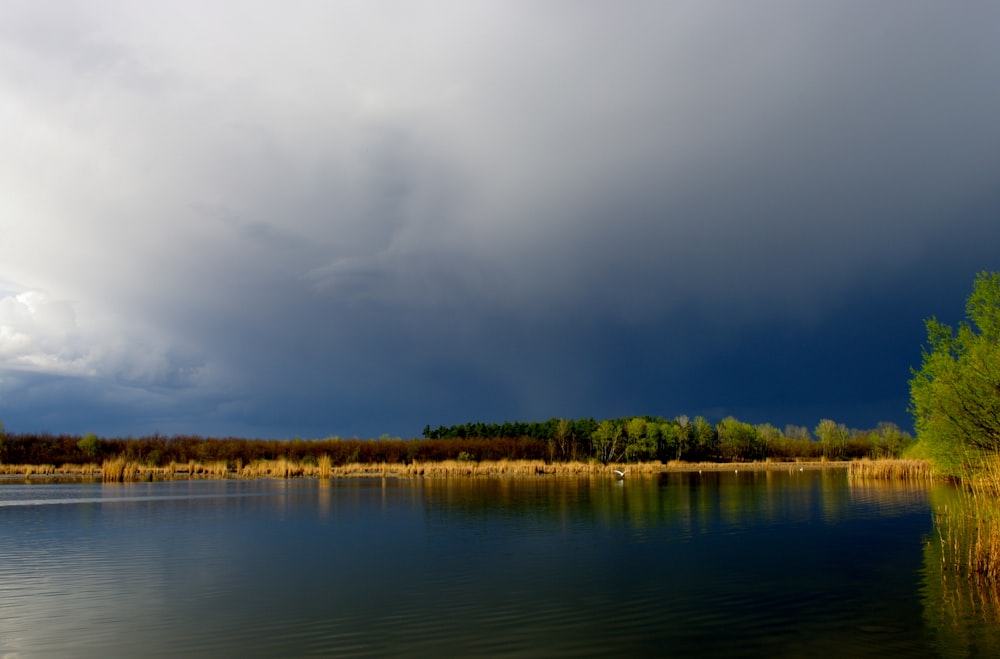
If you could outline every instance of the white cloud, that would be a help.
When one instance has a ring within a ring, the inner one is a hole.
[[[67,301],[53,300],[40,291],[26,291],[21,293],[0,298],[0,371],[23,371],[46,375],[68,376],[114,381],[125,387],[177,388],[190,386],[200,381],[205,362],[189,354],[183,354],[165,341],[155,341],[155,334],[138,332],[122,323],[116,330],[114,325],[80,324],[74,306]]]
[[[4,368],[70,375],[94,375],[95,371],[91,354],[81,337],[72,306],[65,302],[51,301],[43,294],[37,291],[27,291],[16,295],[0,298],[0,368]]]

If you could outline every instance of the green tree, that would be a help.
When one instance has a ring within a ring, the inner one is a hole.
[[[874,436],[874,457],[898,457],[902,452],[913,440],[909,434],[901,431],[896,424],[888,422],[880,422],[877,427],[873,432]]]
[[[669,425],[675,428],[675,435],[676,439],[674,443],[675,453],[674,459],[680,461],[684,453],[688,452],[692,443],[692,437],[694,430],[689,418],[685,415],[677,416],[673,424],[664,424],[665,427]]]
[[[77,442],[77,447],[91,460],[96,459],[101,447],[100,439],[94,433],[89,433]]]
[[[733,417],[727,417],[718,423],[716,427],[721,456],[724,459],[733,461],[738,460],[750,460],[762,457],[761,448],[757,434],[757,430],[753,425],[739,421]]]
[[[983,272],[978,275],[966,304],[966,320],[959,324],[957,331],[933,318],[926,321],[928,344],[923,351],[921,368],[914,371],[910,381],[911,411],[914,416],[917,439],[934,458],[939,468],[946,473],[957,475],[965,468],[978,465],[983,455],[1000,453],[1000,273]]]
[[[719,439],[715,427],[702,416],[696,416],[692,423],[692,441],[694,449],[701,459],[718,457],[719,449]]]
[[[657,429],[655,424],[650,424],[642,417],[632,417],[625,422],[624,432],[626,444],[623,453],[624,457],[629,461],[642,461],[652,459],[655,454]]]
[[[570,454],[570,444],[574,441],[573,432],[573,426],[572,422],[566,419],[556,419],[554,426],[552,439],[561,459],[565,460]]]
[[[757,435],[760,451],[764,457],[769,456],[773,447],[777,446],[782,438],[781,432],[776,427],[769,423],[764,423],[756,426]]]
[[[599,422],[591,437],[594,450],[597,458],[603,463],[618,462],[622,456],[622,443],[623,430],[622,426],[610,420],[604,420]]]
[[[829,419],[822,419],[813,431],[816,436],[821,442],[823,446],[823,455],[828,458],[835,459],[843,459],[845,455],[845,450],[847,441],[850,436],[850,432],[846,426]]]
[[[657,454],[661,461],[666,462],[672,460],[679,460],[682,449],[682,445],[681,434],[679,426],[670,421],[664,421],[659,424],[658,433]],[[686,426],[685,431],[690,430]]]

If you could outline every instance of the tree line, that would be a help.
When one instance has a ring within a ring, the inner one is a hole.
[[[116,457],[151,466],[164,466],[174,463],[226,461],[232,468],[259,460],[285,459],[310,462],[327,455],[335,465],[354,463],[404,463],[452,460],[540,460],[556,462],[595,460],[604,463],[648,461],[745,461],[769,459],[842,459],[897,456],[913,439],[893,424],[882,424],[870,431],[849,430],[843,425],[824,419],[814,430],[815,438],[805,427],[789,426],[783,432],[769,424],[754,425],[729,417],[713,425],[702,417],[668,419],[646,416],[608,419],[552,419],[541,422],[470,423],[424,430],[424,439],[373,439],[267,440],[232,438],[209,438],[193,435],[163,436],[158,434],[139,438],[104,438],[94,435],[4,434],[0,425],[0,464],[88,464]]]
[[[768,423],[753,425],[729,416],[714,425],[699,415],[693,419],[683,416],[671,419],[650,415],[597,420],[593,418],[573,419],[554,418],[539,422],[506,421],[502,423],[474,422],[433,428],[425,426],[422,437],[432,440],[450,440],[470,438],[498,439],[512,437],[529,438],[546,443],[546,458],[553,461],[596,460],[604,463],[660,460],[709,461],[747,461],[769,459],[823,458],[838,459],[896,457],[913,442],[913,438],[893,423],[881,423],[872,430],[854,430],[828,419],[821,420],[812,433],[805,427],[789,425],[783,431]]]
[[[183,464],[193,461],[203,463],[225,461],[232,469],[261,460],[288,460],[316,464],[322,456],[329,457],[333,465],[427,462],[451,460],[545,460],[547,447],[544,442],[529,438],[481,439],[472,438],[445,441],[386,439],[259,440],[255,439],[202,437],[194,435],[170,436],[155,435],[135,438],[104,438],[91,434],[83,436],[22,433],[0,435],[0,464],[52,465],[101,463],[105,460],[118,458],[153,467],[163,467],[172,463]]]

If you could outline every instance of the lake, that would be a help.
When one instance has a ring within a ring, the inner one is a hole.
[[[125,484],[0,483],[0,656],[563,656],[967,656],[987,647],[997,628],[977,612],[948,618],[939,567],[935,570],[931,486],[849,483],[844,469],[832,469],[597,478],[276,480],[178,481]]]

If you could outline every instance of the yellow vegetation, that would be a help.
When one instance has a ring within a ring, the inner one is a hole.
[[[501,460],[489,461],[455,460],[402,463],[350,463],[335,466],[330,456],[323,455],[315,460],[298,461],[285,458],[254,461],[246,465],[237,464],[232,468],[226,461],[171,463],[163,467],[155,467],[123,458],[107,459],[100,466],[92,463],[83,465],[0,465],[0,475],[91,477],[99,477],[105,482],[126,482],[164,479],[227,478],[253,479],[270,478],[335,478],[372,476],[407,478],[563,476],[615,476],[614,470],[624,470],[629,477],[688,471],[753,471],[791,469],[845,468],[849,463],[808,461],[790,462],[692,463],[679,461],[620,464],[602,464],[596,461],[547,463],[540,460]]]
[[[151,480],[156,469],[147,467],[136,462],[128,461],[122,458],[116,458],[112,460],[105,460],[102,465],[101,472],[103,482],[132,482],[146,480]]]
[[[937,527],[942,551],[942,567],[944,571],[965,576],[976,581],[996,586],[1000,584],[1000,455],[985,458],[978,469],[963,480],[960,491],[954,502],[939,507],[936,514]]]
[[[864,459],[850,462],[848,474],[851,479],[926,481],[932,479],[932,466],[927,460],[905,459],[882,459],[874,460]]]
[[[317,468],[319,478],[330,478],[332,473],[332,461],[329,455],[323,454],[318,460]]]

